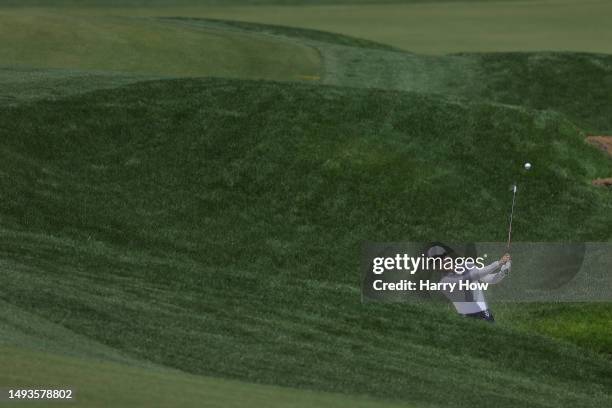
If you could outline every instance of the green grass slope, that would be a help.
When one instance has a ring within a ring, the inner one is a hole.
[[[7,13],[1,18],[8,23],[1,28],[12,41],[3,49],[5,66],[0,72],[0,103],[13,103],[34,98],[59,96],[85,90],[111,87],[154,77],[211,76],[284,80],[313,80],[332,85],[411,91],[502,103],[536,109],[549,109],[562,113],[588,133],[612,132],[612,95],[607,90],[612,82],[612,56],[603,54],[567,53],[494,53],[429,56],[398,51],[382,44],[341,35],[297,28],[238,22],[180,18],[152,20],[109,17],[76,18],[45,12],[30,14],[20,11]],[[68,37],[78,37],[78,47],[57,45],[70,44]],[[24,68],[23,64],[30,66],[65,68],[52,70]],[[18,29],[11,23],[28,29]],[[113,59],[108,57],[112,48]]]
[[[466,92],[466,96],[477,97],[503,103],[523,106],[536,109],[553,109],[566,115],[571,121],[587,131],[596,132],[612,133],[612,94],[608,91],[612,86],[612,55],[604,54],[572,53],[507,53],[475,54],[470,56],[478,62],[478,69],[476,79],[472,84],[472,92]]]
[[[26,350],[50,353],[80,358],[85,358],[115,362],[149,368],[154,366],[145,361],[132,358],[121,352],[70,330],[62,326],[63,321],[51,322],[38,316],[34,313],[27,312],[6,302],[0,301],[0,350],[17,346],[25,351]],[[3,386],[10,384],[8,382],[0,381]],[[5,375],[10,374],[5,367]]]
[[[225,2],[216,6],[195,4],[179,6],[117,9],[117,13],[152,16],[185,16],[247,21],[256,23],[286,25],[340,33],[386,44],[405,50],[426,54],[442,54],[462,52],[572,51],[579,52],[612,53],[612,43],[608,40],[612,34],[612,27],[609,23],[609,17],[612,12],[612,2],[602,0],[461,1],[407,1],[403,3],[396,1],[382,1],[369,4],[346,4],[333,6],[313,3],[307,0],[298,0],[292,5],[236,5],[228,8]],[[346,3],[352,0],[342,0]]]
[[[169,76],[215,76],[285,80],[297,80],[304,75],[317,76],[320,60],[317,51],[306,45],[254,33],[248,35],[227,30],[212,30],[199,27],[179,26],[159,20],[102,16],[75,16],[58,12],[10,10],[0,10],[0,37],[5,45],[0,49],[0,60],[4,66],[103,71],[118,71],[124,73]]]
[[[324,62],[325,82],[334,85],[403,90],[488,101],[542,110],[549,109],[562,113],[583,129],[592,132],[612,132],[612,94],[608,91],[612,85],[612,55],[577,53],[488,53],[441,56],[428,56],[351,47],[321,46]]]
[[[108,89],[144,80],[159,79],[164,77],[149,75],[143,75],[115,72],[86,71],[69,69],[39,69],[10,66],[0,66],[0,105],[17,105],[35,100],[45,99],[49,100],[58,99],[70,95],[78,94],[100,89]]]
[[[252,23],[244,21],[222,20],[207,19],[188,17],[162,17],[161,19],[165,21],[169,21],[189,23],[196,26],[203,26],[214,27],[222,29],[237,29],[243,32],[265,33],[270,35],[291,38],[309,42],[314,41],[318,43],[324,43],[363,48],[389,50],[399,50],[384,44],[359,38],[326,31],[307,29],[297,27]]]
[[[611,354],[609,305],[495,305],[502,327],[488,328],[457,321],[451,312],[410,306],[359,306],[357,261],[360,241],[401,239],[499,240],[506,223],[507,187],[525,157],[537,164],[521,201],[518,240],[610,240],[610,192],[590,187],[590,179],[610,175],[610,161],[584,143],[582,131],[610,131],[612,61],[610,55],[577,53],[501,53],[424,56],[348,36],[283,26],[200,19],[131,19],[4,11],[5,34],[12,38],[0,76],[0,184],[5,194],[0,201],[1,282],[0,344],[130,364],[149,371],[165,365],[200,374],[408,401],[419,406],[448,406],[450,400],[438,388],[463,377],[466,365],[487,373],[488,384],[470,380],[458,386],[456,406],[563,406],[609,406],[610,361],[588,350]],[[216,80],[163,81],[122,86],[147,79],[185,75],[206,75],[293,80],[320,76],[323,83],[347,88]],[[175,391],[187,390],[186,406],[202,399],[185,384],[171,380]],[[235,399],[219,399],[218,406],[245,403],[242,391]],[[87,403],[104,400],[89,382]],[[142,396],[113,402],[123,406],[150,401]],[[284,394],[274,393],[260,405],[285,402]],[[119,48],[118,59],[108,60],[108,47]],[[315,400],[286,391],[307,406]],[[332,396],[329,405],[355,404]],[[79,47],[68,49],[66,37],[76,38]],[[27,68],[31,66],[63,66],[60,70]],[[118,88],[63,99],[68,95]],[[61,368],[47,377],[64,375]]]
[[[611,195],[590,185],[591,178],[611,173],[612,163],[600,152],[585,143],[581,132],[561,115],[487,103],[470,103],[401,92],[280,83],[206,79],[148,82],[61,99],[0,108],[1,259],[0,299],[132,357],[194,373],[317,390],[372,396],[411,403],[416,406],[454,407],[600,407],[610,405],[612,362],[584,349],[502,324],[494,327],[456,318],[452,312],[415,306],[359,304],[358,253],[362,240],[501,240],[506,223],[509,184],[526,156],[537,164],[522,197],[521,216],[516,219],[516,240],[609,240]],[[453,396],[439,392],[447,384],[453,384]],[[485,376],[468,377],[466,367]]]
[[[590,303],[530,304],[498,306],[498,314],[501,319],[507,320],[524,329],[541,333],[545,335],[570,341],[587,349],[594,350],[605,354],[608,358],[612,356],[612,330],[611,303]]]
[[[328,408],[346,406],[361,408],[397,408],[407,406],[360,397],[354,397],[338,394],[305,391],[190,375],[173,370],[159,368],[149,369],[88,359],[77,359],[64,356],[12,348],[0,348],[0,361],[3,369],[0,375],[0,384],[16,387],[40,388],[42,383],[47,388],[64,389],[69,388],[74,390],[74,400],[68,403],[70,407],[170,407],[240,408],[245,406],[279,408],[289,407],[296,408],[317,407]],[[3,402],[3,407],[23,407],[24,401]],[[35,407],[46,406],[55,407],[63,402],[36,402]]]
[[[572,51],[603,53],[612,53],[612,27],[609,23],[612,3],[604,0],[461,1],[449,0],[261,0],[177,0],[3,0],[0,5],[26,9],[36,6],[74,15],[105,15],[145,17],[174,16],[200,17],[294,26],[339,33],[391,45],[402,49],[424,54],[441,54],[461,52]]]
[[[410,91],[488,101],[542,110],[549,109],[562,113],[584,130],[596,133],[612,132],[612,94],[608,91],[612,85],[612,55],[603,54],[538,52],[534,53],[488,53],[435,56],[421,55],[392,49],[385,45],[336,34],[289,27],[238,22],[201,19],[174,19],[164,21],[183,23],[188,22],[190,26],[196,26],[240,31],[246,33],[263,33],[291,39],[316,48],[322,56],[322,82],[331,85]]]

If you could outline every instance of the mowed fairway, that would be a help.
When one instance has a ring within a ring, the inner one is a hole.
[[[78,11],[85,14],[97,13],[116,15],[155,16],[184,16],[229,19],[304,27],[340,33],[377,41],[410,51],[429,54],[490,51],[577,51],[611,53],[612,49],[612,2],[605,0],[535,0],[531,1],[503,1],[427,2],[397,1],[390,4],[320,5],[308,5],[307,1],[301,5],[211,6],[212,1],[192,2],[194,6],[179,6],[144,8],[88,8]]]
[[[55,13],[18,11],[0,11],[0,37],[3,45],[0,49],[0,63],[4,66],[14,66],[44,68],[65,68],[98,71],[114,71],[172,76],[215,76],[283,80],[295,80],[305,76],[318,76],[320,60],[317,51],[303,44],[260,35],[247,35],[240,33],[176,25],[150,19],[111,17],[72,17],[60,12]]]
[[[246,407],[276,408],[337,407],[373,408],[392,408],[409,407],[409,405],[379,401],[369,398],[253,384],[215,378],[189,375],[178,371],[161,368],[145,369],[128,365],[87,359],[80,359],[54,354],[35,352],[23,349],[0,347],[0,384],[18,388],[74,389],[74,398],[69,407],[131,407],[136,408],[173,407],[239,408]],[[3,407],[23,407],[24,401],[8,402],[0,401]],[[57,407],[59,402],[35,403],[35,407],[46,406]]]

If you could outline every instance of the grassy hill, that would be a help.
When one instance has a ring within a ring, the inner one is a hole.
[[[610,362],[576,347],[505,326],[491,327],[456,319],[452,312],[413,306],[363,306],[359,304],[357,255],[362,239],[497,239],[506,222],[508,174],[515,172],[519,163],[506,158],[529,156],[537,163],[516,229],[519,240],[608,239],[610,195],[589,185],[590,178],[611,171],[609,160],[585,143],[579,130],[560,115],[481,103],[460,103],[411,93],[275,83],[204,79],[149,82],[67,98],[4,108],[0,117],[3,152],[2,185],[3,191],[2,300],[133,357],[194,373],[319,390],[367,395],[441,407],[448,397],[437,392],[440,384],[457,380],[455,406],[481,406],[492,399],[499,406],[603,406],[609,403]],[[466,365],[487,373],[488,381],[464,379]],[[500,149],[500,136],[508,143]]]
[[[430,56],[401,51],[387,45],[348,36],[284,26],[266,25],[252,23],[194,18],[164,18],[163,21],[186,24],[190,27],[205,27],[245,33],[263,33],[305,44],[317,49],[322,57],[321,82],[325,84],[380,89],[401,90],[440,95],[446,98],[455,97],[493,102],[541,110],[550,109],[564,114],[574,123],[585,131],[597,133],[612,132],[612,119],[608,113],[612,108],[612,95],[608,90],[612,80],[612,56],[606,54],[541,52],[535,53],[470,53]]]
[[[452,310],[421,305],[360,305],[359,247],[362,241],[414,240],[499,241],[505,238],[510,185],[527,159],[536,164],[522,192],[514,239],[540,241],[609,241],[612,228],[610,191],[593,187],[590,180],[612,174],[612,161],[584,141],[585,132],[611,130],[610,55],[578,53],[490,53],[426,56],[350,36],[291,27],[193,18],[148,19],[136,8],[120,18],[105,9],[92,13],[70,9],[70,13],[14,10],[0,12],[1,33],[12,40],[3,50],[0,91],[0,358],[4,368],[0,384],[70,383],[82,391],[80,405],[165,406],[176,396],[181,406],[243,406],[247,399],[252,406],[343,406],[486,407],[604,407],[612,403],[608,305],[495,305],[501,318],[496,327],[457,318]],[[176,17],[178,9],[170,7],[160,14]],[[111,381],[112,393],[97,385]],[[471,377],[465,367],[481,375]]]
[[[111,87],[145,79],[193,76],[208,76],[303,81],[344,86],[409,91],[501,103],[542,110],[549,109],[565,114],[573,123],[590,133],[606,133],[612,131],[612,94],[607,91],[612,77],[612,56],[604,54],[570,53],[489,53],[431,56],[403,52],[386,45],[353,37],[291,27],[193,18],[172,18],[154,19],[110,17],[82,18],[39,12],[33,15],[15,12],[4,15],[4,33],[13,40],[3,50],[5,68],[0,71],[0,103],[67,94],[77,91]],[[65,38],[78,37],[77,48]],[[30,28],[18,31],[17,26]]]

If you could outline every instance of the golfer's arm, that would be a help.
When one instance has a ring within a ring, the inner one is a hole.
[[[507,275],[510,269],[510,262],[509,260],[506,264],[501,267],[499,272],[490,274],[482,277],[480,280],[482,282],[492,284],[496,284],[503,280]]]
[[[473,269],[468,272],[468,276],[470,280],[479,280],[483,278],[483,277],[492,273],[497,270],[500,266],[500,265],[499,261],[496,261],[488,265],[481,268],[477,268]]]

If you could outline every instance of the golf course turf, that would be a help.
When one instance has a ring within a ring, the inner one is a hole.
[[[315,406],[325,408],[348,406],[359,408],[393,408],[408,407],[404,404],[387,402],[368,398],[329,393],[306,391],[280,387],[259,385],[208,377],[194,376],[172,370],[156,367],[142,368],[124,364],[104,362],[90,359],[79,359],[58,355],[54,355],[16,349],[0,349],[0,361],[6,374],[0,377],[3,382],[9,382],[16,387],[29,387],[43,383],[47,386],[61,387],[68,383],[75,389],[74,400],[68,403],[71,407],[94,407],[127,406],[166,407],[170,406],[193,407],[219,407],[240,408],[245,406],[245,400],[251,406],[278,408],[290,406],[297,408]],[[23,407],[23,402],[8,403],[3,401],[3,407]],[[50,406],[58,406],[57,402]]]
[[[170,9],[157,18],[126,8],[126,17],[95,11],[83,21],[83,12],[16,8],[0,11],[0,38],[11,38],[10,46],[3,48],[0,71],[0,361],[0,386],[74,386],[77,406],[220,406],[506,407],[604,407],[612,405],[612,356],[610,304],[492,304],[500,321],[495,325],[458,318],[450,307],[424,304],[360,304],[359,252],[362,241],[501,241],[506,237],[509,179],[525,157],[535,165],[522,194],[513,238],[518,241],[610,241],[612,198],[610,189],[592,186],[592,180],[612,176],[611,158],[585,140],[587,135],[612,131],[612,56],[578,52],[420,54],[356,37],[294,27],[200,18],[205,14],[181,15]],[[10,24],[30,27],[21,32]]]
[[[299,75],[314,75],[318,73],[319,56],[312,48],[296,43],[289,43],[257,34],[243,35],[227,31],[223,33],[173,24],[167,24],[162,20],[105,17],[76,18],[56,13],[37,13],[7,12],[0,14],[0,35],[10,46],[0,49],[0,61],[8,61],[14,65],[41,68],[64,68],[103,71],[116,71],[174,76],[223,76],[244,78],[297,79]]]

